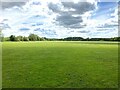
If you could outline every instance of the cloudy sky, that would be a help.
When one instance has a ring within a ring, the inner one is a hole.
[[[3,28],[2,32],[5,36],[16,35],[16,36],[20,35],[27,36],[31,33],[34,33],[42,37],[55,38],[60,38],[76,36],[85,37],[83,38],[92,37],[114,37],[118,36],[118,5],[117,0],[114,0],[114,2],[104,2],[100,0],[72,0],[68,0],[70,1],[64,0],[65,1],[57,0],[11,0],[1,0],[0,5],[1,6],[0,11],[0,28]]]

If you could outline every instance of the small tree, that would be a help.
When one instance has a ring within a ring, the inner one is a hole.
[[[28,37],[30,41],[39,41],[39,36],[34,34],[30,34]]]
[[[23,37],[23,41],[29,41],[29,38],[27,37]]]
[[[19,41],[23,41],[23,36],[17,36],[17,40]]]
[[[10,38],[8,37],[4,37],[4,41],[10,41]]]
[[[12,35],[8,38],[10,38],[10,41],[16,41],[16,37],[13,35]]]

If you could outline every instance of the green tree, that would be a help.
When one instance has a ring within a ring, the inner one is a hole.
[[[2,41],[2,30],[0,28],[0,41]]]
[[[23,41],[23,36],[18,36],[16,37],[17,41]]]
[[[4,41],[10,41],[9,37],[4,37]]]
[[[40,37],[38,35],[34,34],[30,34],[28,37],[30,41],[39,41],[40,39]]]
[[[13,35],[12,35],[8,38],[10,38],[10,41],[16,41],[16,37]]]
[[[29,41],[29,38],[27,37],[23,37],[23,41]]]

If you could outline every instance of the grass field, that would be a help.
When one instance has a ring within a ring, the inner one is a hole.
[[[54,88],[58,88],[62,87],[63,88],[117,88],[118,86],[118,47],[117,43],[107,42],[49,42],[45,41],[43,42],[3,42],[2,46],[3,52],[2,56],[3,60],[2,78],[3,80],[2,85],[3,83],[3,88]]]

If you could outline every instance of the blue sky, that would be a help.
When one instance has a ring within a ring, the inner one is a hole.
[[[1,6],[2,4],[2,9],[0,9],[0,13],[3,13],[0,17],[0,27],[2,28],[2,32],[4,36],[16,35],[16,36],[20,35],[27,36],[31,33],[34,33],[42,37],[55,38],[60,38],[76,36],[87,38],[88,37],[117,37],[118,35],[118,6],[117,1],[115,2],[102,2],[95,0],[86,0],[86,2],[82,2],[81,0],[74,0],[70,2],[63,2],[59,0],[53,1],[55,0],[32,0],[21,2],[20,1],[16,2],[12,2],[8,0],[5,3],[5,0],[3,0]]]

